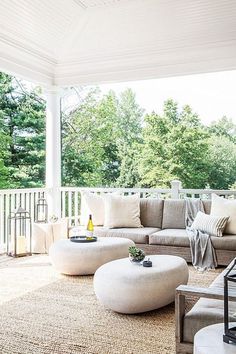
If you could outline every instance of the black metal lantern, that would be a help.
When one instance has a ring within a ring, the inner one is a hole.
[[[228,270],[224,276],[224,330],[223,341],[227,343],[231,342],[236,343],[236,329],[235,314],[235,310],[231,311],[229,298],[231,294],[235,296],[236,294],[236,258],[235,258],[232,265]]]
[[[48,219],[48,206],[47,202],[45,198],[42,197],[38,199],[35,209],[35,219],[34,221],[38,223],[47,223]]]
[[[32,226],[30,214],[25,210],[21,206],[15,211],[10,213],[8,217],[8,221],[7,244],[7,253],[9,256],[16,257],[24,256],[32,254]]]

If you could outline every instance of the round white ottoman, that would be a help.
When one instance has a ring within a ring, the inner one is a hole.
[[[70,275],[82,275],[93,274],[102,265],[115,259],[119,259],[128,256],[128,248],[135,245],[133,241],[125,238],[111,237],[99,237],[97,242],[85,243],[76,243],[69,240],[60,240],[54,243],[49,249],[49,253],[52,263],[59,272]]]
[[[95,293],[99,301],[107,308],[120,313],[131,314],[144,312],[160,308],[174,301],[176,287],[182,284],[187,284],[189,272],[186,261],[182,258],[174,256],[162,255],[149,256],[153,264],[152,268],[146,268],[141,265],[132,264],[128,258],[113,261],[102,266],[96,271],[94,278],[94,287]]]
[[[232,344],[224,343],[223,341],[224,325],[225,324],[221,323],[220,324],[216,324],[205,327],[200,330],[195,334],[194,339],[194,354],[235,354],[236,352],[236,344],[230,343]],[[231,323],[231,325],[236,325],[236,323]]]

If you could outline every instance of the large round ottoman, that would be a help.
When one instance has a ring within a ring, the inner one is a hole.
[[[82,275],[93,274],[102,265],[108,262],[128,256],[128,248],[135,245],[133,241],[125,238],[111,237],[99,237],[97,242],[83,243],[79,243],[71,242],[69,239],[56,241],[49,249],[49,253],[52,263],[59,272],[70,275]]]
[[[102,266],[96,271],[94,278],[94,291],[99,301],[107,308],[120,313],[131,314],[144,312],[160,308],[174,301],[175,295],[175,289],[181,284],[187,284],[189,272],[186,261],[182,258],[176,256],[160,255],[154,255],[149,257],[153,264],[152,268],[146,268],[141,265],[132,264],[128,258],[113,261]]]

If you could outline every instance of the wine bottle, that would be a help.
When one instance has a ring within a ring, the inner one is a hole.
[[[92,219],[92,215],[89,215],[89,218],[87,226],[87,237],[91,237],[93,236],[94,228],[94,227]]]

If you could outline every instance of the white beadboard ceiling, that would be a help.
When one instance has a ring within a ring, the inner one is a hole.
[[[67,85],[106,82],[123,81],[198,73],[205,72],[236,69],[236,0],[72,0],[0,0],[0,70],[13,73],[46,85]]]

